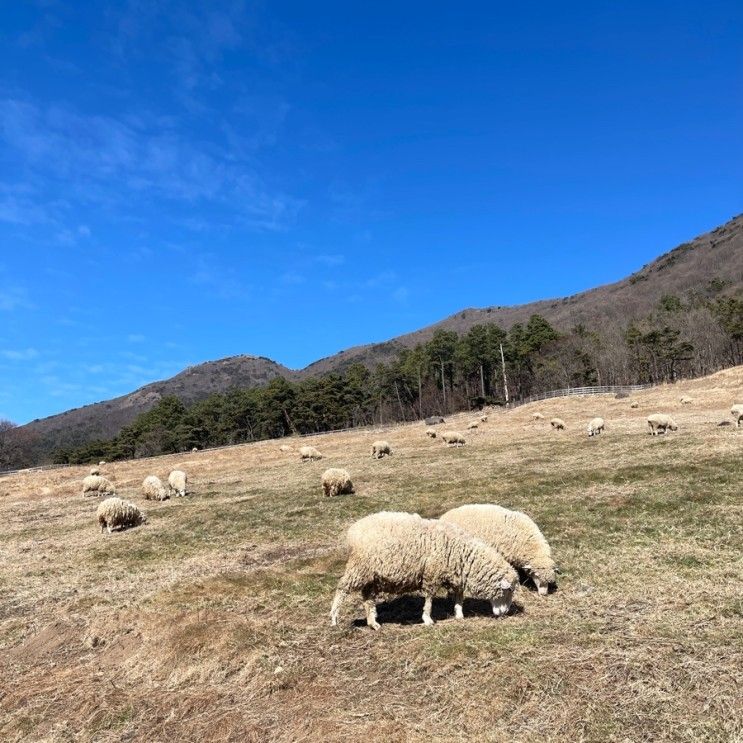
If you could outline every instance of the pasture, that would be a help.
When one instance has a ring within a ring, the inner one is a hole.
[[[80,497],[86,466],[0,475],[0,739],[11,741],[357,741],[361,740],[604,741],[732,741],[743,737],[743,428],[719,427],[733,402],[743,402],[743,367],[708,377],[640,392],[625,400],[607,396],[557,399],[493,413],[475,432],[465,430],[474,413],[449,417],[444,427],[463,431],[468,444],[456,449],[426,437],[421,423],[108,464],[101,471],[116,483],[119,496],[136,501],[149,517],[147,525],[121,533],[101,534],[94,519],[98,499]],[[510,615],[498,620],[478,601],[465,602],[465,619],[457,622],[445,596],[434,604],[435,627],[420,624],[422,599],[412,595],[381,603],[379,633],[364,626],[360,598],[348,598],[336,629],[329,626],[329,607],[345,562],[343,531],[355,519],[378,510],[406,510],[432,518],[459,504],[493,502],[531,514],[549,540],[562,571],[558,590],[545,599],[522,585]],[[189,473],[191,495],[158,503],[143,500],[139,486],[148,473],[164,478],[176,466]],[[325,499],[319,477],[327,467],[348,468],[357,494]],[[651,438],[644,419],[653,412],[669,412],[679,424],[678,432]],[[319,462],[300,462],[296,448],[310,442],[324,454]],[[371,442],[387,438],[395,453],[381,460],[371,459]],[[606,419],[606,433],[590,439],[584,427],[596,414]],[[566,420],[567,431],[550,430],[553,415]],[[279,443],[291,443],[295,452],[279,452]],[[682,394],[695,402],[681,406]]]

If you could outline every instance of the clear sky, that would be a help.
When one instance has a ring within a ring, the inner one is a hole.
[[[384,339],[425,326],[465,307],[513,304],[570,293],[621,278],[657,255],[743,211],[743,4],[736,2],[515,3],[489,2],[212,2],[31,0],[3,3],[0,19],[0,416],[20,422],[124,393],[197,362],[242,353],[264,355],[296,368],[349,346]]]

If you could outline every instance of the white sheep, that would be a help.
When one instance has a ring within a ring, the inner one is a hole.
[[[594,417],[589,423],[587,429],[589,438],[601,434],[605,429],[605,423],[603,418],[599,417]]]
[[[287,444],[284,444],[280,445],[279,450],[282,452],[291,452],[293,451],[293,447]]]
[[[302,461],[314,460],[318,460],[322,459],[322,455],[315,447],[309,446],[302,446],[299,450],[300,456]]]
[[[553,418],[550,422],[551,427],[556,430],[565,430],[566,426],[565,422],[560,418]]]
[[[154,475],[149,475],[143,480],[142,487],[142,491],[145,499],[150,500],[164,501],[169,498],[169,495],[159,478]]]
[[[510,510],[493,504],[475,504],[462,506],[451,510],[439,517],[441,521],[455,524],[470,534],[498,550],[513,567],[525,571],[534,583],[540,595],[547,595],[550,586],[556,582],[556,568],[548,542],[532,519],[522,512]]]
[[[101,467],[105,466],[107,464],[105,460],[101,460],[103,461],[99,461],[98,465]]]
[[[680,403],[683,405],[688,405],[693,403],[695,401],[690,397],[685,395],[680,398]]]
[[[736,423],[736,427],[739,428],[741,425],[741,421],[743,421],[743,403],[735,404],[732,406],[730,411]]]
[[[441,434],[442,440],[449,446],[456,446],[454,447],[464,446],[466,442],[465,439],[461,433],[454,431],[447,431]]]
[[[636,409],[639,407],[639,403],[635,401],[630,404],[630,408],[635,409]]]
[[[191,451],[193,453],[197,453],[199,451],[198,447],[194,446]]]
[[[679,428],[674,420],[669,415],[657,413],[651,415],[646,419],[649,427],[649,433],[655,436],[661,433],[667,433],[668,430],[675,431]]]
[[[324,493],[326,497],[332,497],[343,494],[354,494],[354,488],[349,474],[347,470],[338,468],[330,468],[323,473],[321,480]]]
[[[168,492],[176,496],[185,497],[187,490],[187,476],[185,472],[181,470],[172,470],[168,477]]]
[[[100,475],[100,469],[98,466],[94,466],[90,468],[89,474],[95,476]]]
[[[109,535],[115,529],[123,530],[128,528],[137,526],[147,522],[146,517],[134,503],[126,501],[117,497],[110,497],[101,502],[97,510],[97,519],[102,532],[107,529]]]
[[[88,496],[115,495],[115,486],[105,477],[98,475],[88,475],[83,480],[83,487],[82,492],[83,496]]]
[[[427,437],[434,439],[437,437],[437,433],[435,429],[429,428],[425,432]]]
[[[544,419],[544,415],[542,413],[538,412],[534,412],[532,415],[532,419],[536,421],[539,421]]]
[[[478,429],[479,425],[479,421],[470,421],[467,426],[468,431],[469,430],[473,430]]]
[[[393,454],[393,450],[388,442],[384,440],[378,440],[372,443],[371,454],[372,458],[382,459],[385,456],[390,456]]]
[[[488,415],[482,415],[480,418],[480,422],[487,422],[488,420]]]
[[[350,553],[344,574],[339,582],[331,608],[331,625],[336,626],[341,604],[349,592],[361,592],[368,626],[378,631],[376,599],[378,593],[401,594],[420,591],[425,595],[422,620],[427,625],[432,625],[431,611],[433,595],[443,588],[454,593],[456,618],[463,618],[462,606],[465,595],[490,601],[495,617],[507,614],[511,604],[513,591],[519,576],[497,551],[454,525],[421,518],[418,514],[381,512],[360,519],[348,529],[347,538]]]

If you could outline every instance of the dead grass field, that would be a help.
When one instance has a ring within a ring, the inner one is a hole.
[[[422,423],[383,429],[396,454],[379,461],[370,459],[370,445],[380,430],[321,436],[311,440],[325,455],[321,462],[300,464],[298,455],[280,453],[276,441],[203,452],[105,466],[122,496],[136,500],[149,515],[149,524],[117,535],[100,534],[95,520],[96,500],[79,496],[86,467],[0,476],[0,740],[62,741],[359,741],[363,740],[606,741],[729,741],[742,739],[743,621],[743,430],[716,426],[743,397],[743,366],[700,380],[656,389],[618,400],[611,396],[551,400],[492,415],[460,450],[426,438]],[[529,512],[549,539],[563,572],[558,591],[544,599],[522,586],[511,615],[497,621],[478,601],[465,604],[465,620],[458,623],[443,596],[434,606],[435,627],[420,624],[421,597],[398,598],[380,606],[381,632],[363,627],[360,601],[347,600],[338,629],[329,627],[328,614],[335,585],[344,568],[343,531],[356,518],[383,509],[415,511],[430,517],[466,502],[494,502]],[[176,464],[189,472],[192,496],[159,503],[143,502],[138,486],[148,473],[164,477]],[[350,469],[358,495],[324,499],[319,476],[329,465]],[[648,437],[645,419],[651,412],[671,412],[681,427],[677,434]],[[569,430],[558,433],[530,420],[534,410],[564,418]],[[606,418],[606,434],[589,440],[584,426],[595,414]],[[464,430],[470,414],[449,421]],[[681,394],[693,396],[694,405],[680,406]]]

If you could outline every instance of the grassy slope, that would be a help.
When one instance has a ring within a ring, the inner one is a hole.
[[[729,740],[743,734],[743,717],[737,702],[743,665],[741,612],[743,432],[717,426],[733,401],[743,398],[743,367],[693,382],[637,394],[639,409],[610,397],[556,400],[494,415],[457,451],[425,438],[421,424],[386,429],[396,455],[380,462],[369,458],[369,444],[380,434],[364,431],[313,439],[325,456],[321,463],[300,464],[297,455],[280,453],[275,442],[106,466],[122,494],[143,504],[137,487],[147,473],[165,474],[176,464],[190,472],[194,496],[160,504],[145,503],[149,525],[117,535],[100,535],[94,522],[95,501],[79,497],[84,467],[0,477],[0,713],[0,738],[11,740],[357,740],[369,736],[394,740],[450,739],[507,740]],[[515,612],[496,621],[478,601],[467,604],[465,621],[455,622],[443,597],[435,606],[436,627],[420,625],[421,598],[397,598],[380,607],[381,632],[362,627],[360,602],[347,601],[339,628],[328,627],[327,612],[344,561],[342,530],[357,517],[382,509],[410,510],[432,517],[457,504],[490,501],[528,511],[550,540],[564,572],[558,592],[543,600],[525,587],[517,593]],[[359,495],[324,500],[319,475],[327,465],[350,469]],[[677,435],[647,437],[643,418],[657,409],[672,412],[681,426]],[[530,420],[535,409],[565,418],[569,430],[560,434]],[[607,434],[590,441],[584,423],[596,413],[607,418]],[[678,405],[682,392],[696,398],[692,406]]]

